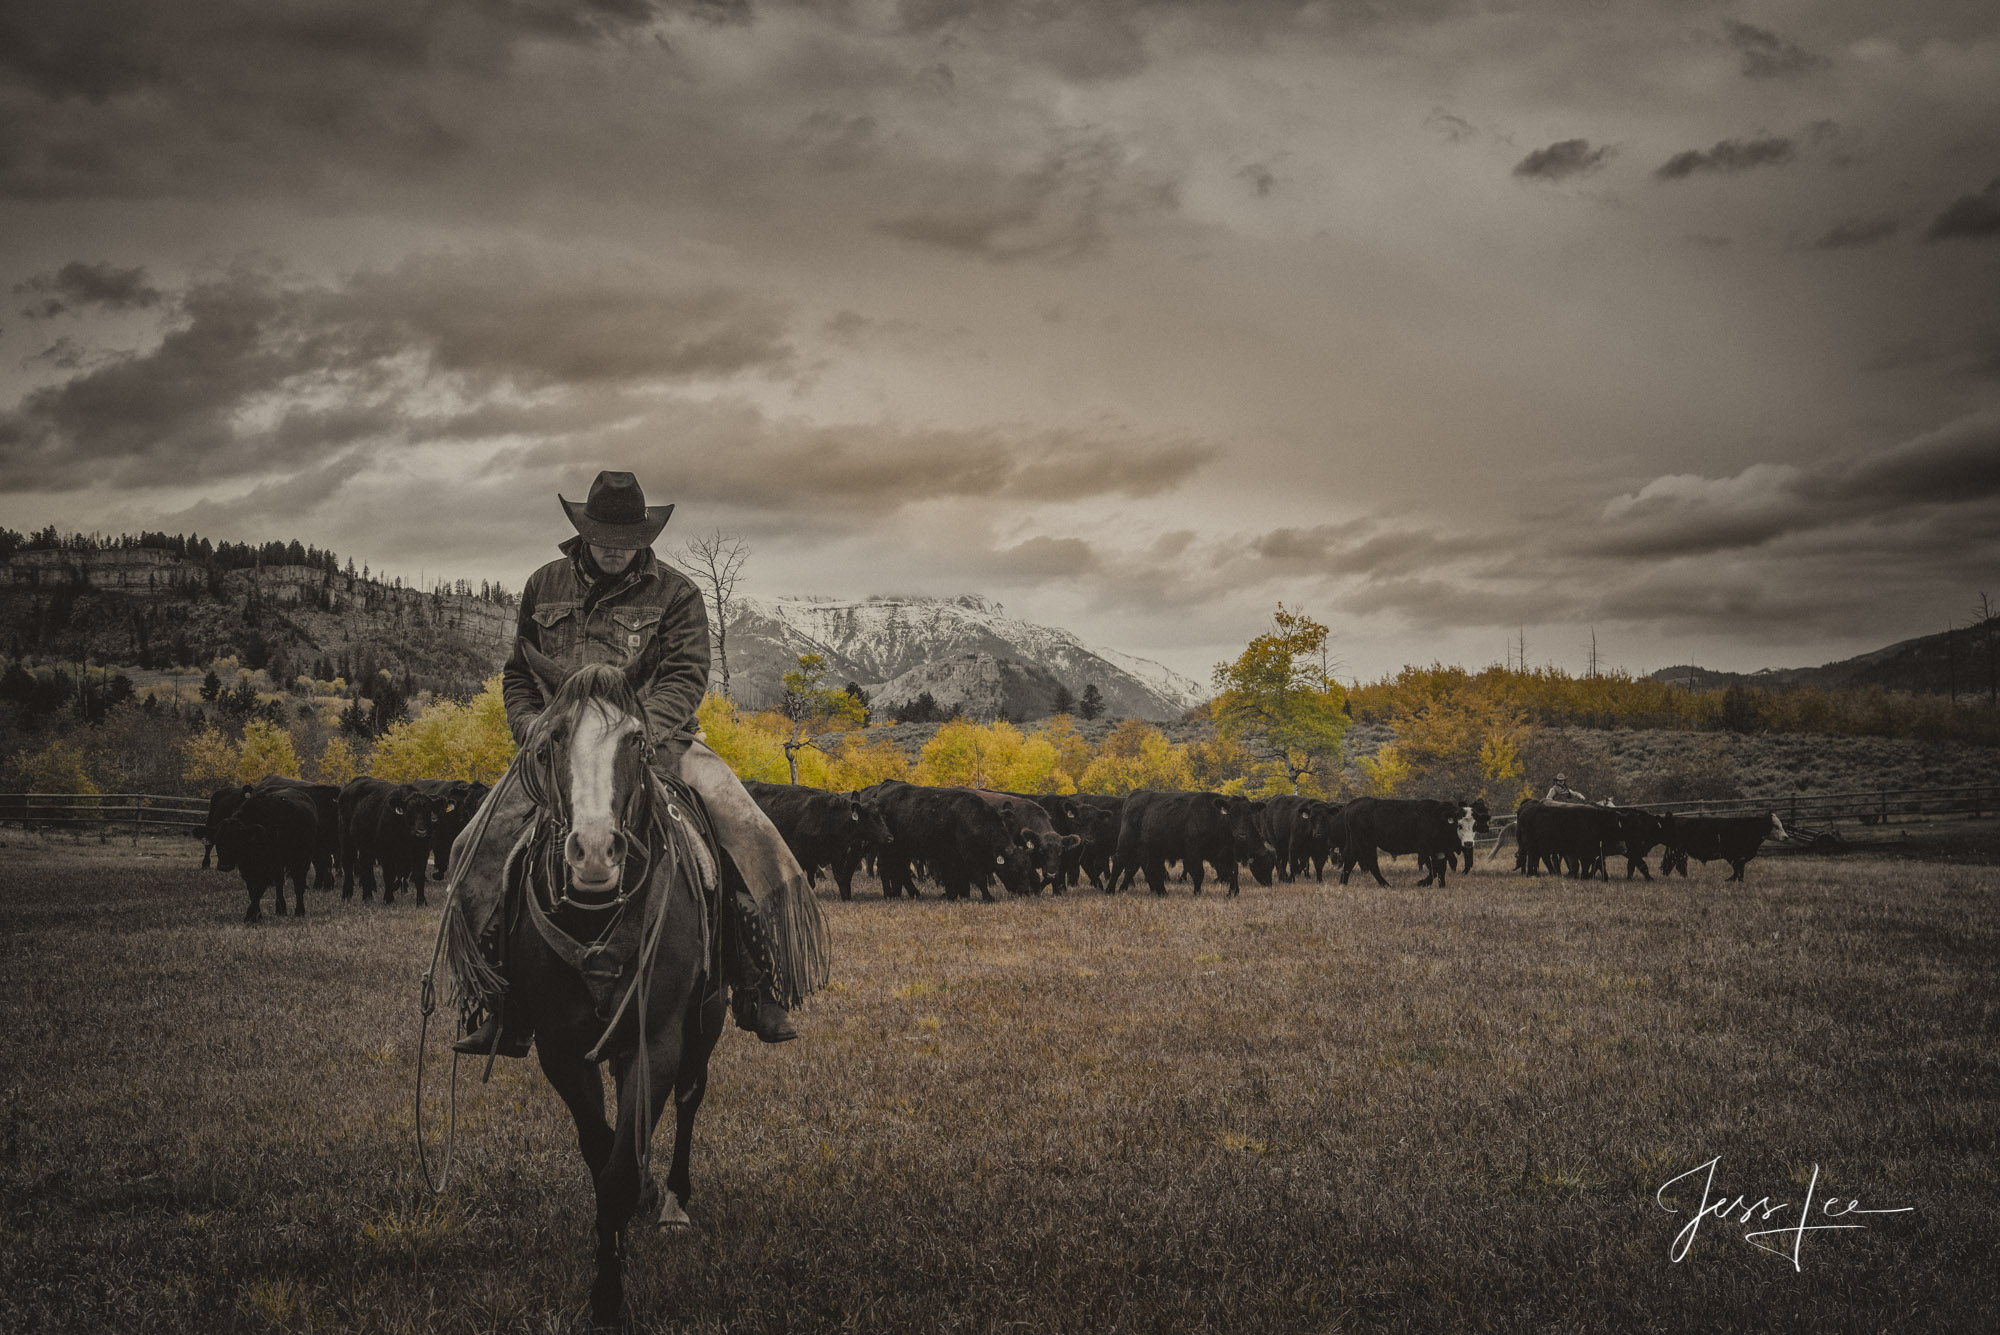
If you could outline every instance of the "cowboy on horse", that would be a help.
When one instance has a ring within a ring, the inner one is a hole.
[[[691,580],[656,557],[651,546],[667,522],[674,505],[649,506],[633,473],[600,471],[582,504],[558,497],[577,534],[560,545],[561,557],[533,573],[521,596],[517,643],[502,676],[507,723],[517,743],[525,747],[536,720],[551,703],[549,682],[593,663],[622,668],[644,677],[634,685],[645,716],[650,768],[664,778],[676,778],[700,798],[719,847],[725,978],[731,985],[735,1022],[769,1044],[797,1038],[786,1012],[827,982],[826,933],[803,872],[777,831],[722,759],[699,740],[696,716],[709,676],[710,642],[704,598]],[[454,1047],[461,1053],[526,1057],[533,1034],[532,1021],[507,1005],[508,942],[521,891],[505,864],[537,809],[525,784],[503,780],[451,853],[455,874],[461,857],[468,863],[448,907],[453,969],[468,1009],[484,1020]]]

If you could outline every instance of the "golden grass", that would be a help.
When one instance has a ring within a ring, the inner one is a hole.
[[[1686,882],[1633,886],[1482,873],[1421,892],[1407,863],[1387,868],[1393,886],[1247,887],[1241,899],[1085,895],[997,904],[828,899],[837,982],[802,1014],[803,1042],[769,1049],[732,1030],[718,1051],[694,1154],[693,1235],[647,1235],[635,1245],[627,1303],[637,1328],[704,1331],[1959,1330],[1979,1328],[1996,1274],[1996,872],[1989,867],[1794,858],[1753,862],[1746,886],[1724,887],[1719,866]],[[195,869],[196,856],[112,847],[0,852],[0,1331],[564,1331],[581,1327],[591,1206],[568,1118],[531,1063],[501,1063],[490,1086],[462,1083],[458,1174],[442,1202],[423,1192],[411,1146],[416,987],[437,910],[348,905],[311,891],[312,917],[243,928],[237,878]],[[1686,1218],[1656,1207],[1658,1186],[1718,1154],[1717,1188],[1797,1200],[1817,1163],[1820,1189],[1915,1213],[1875,1216],[1866,1231],[1809,1235],[1798,1271],[1712,1220],[1681,1265],[1667,1251]]]

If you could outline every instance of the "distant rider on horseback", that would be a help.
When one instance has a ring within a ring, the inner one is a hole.
[[[785,1012],[825,982],[825,943],[803,871],[776,830],[722,759],[699,740],[696,711],[707,689],[711,644],[703,596],[687,577],[658,559],[650,548],[675,507],[648,505],[633,473],[603,471],[581,504],[557,497],[578,534],[559,545],[563,555],[531,575],[520,599],[517,645],[502,674],[508,728],[519,745],[549,701],[521,646],[532,646],[566,673],[592,662],[623,666],[649,654],[656,666],[639,691],[649,726],[654,771],[678,778],[700,795],[723,853],[722,896],[726,918],[724,971],[737,1024],[770,1044],[798,1037]],[[526,1057],[533,1032],[504,1003],[505,956],[517,893],[503,885],[507,855],[534,812],[523,786],[503,781],[488,800],[495,808],[470,824],[451,854],[455,873],[462,857],[468,865],[446,913],[457,913],[483,959],[488,987],[469,998],[484,1023],[453,1046],[464,1054]]]

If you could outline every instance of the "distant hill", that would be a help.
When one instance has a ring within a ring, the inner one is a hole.
[[[249,667],[271,669],[282,681],[303,674],[356,680],[367,671],[387,670],[401,683],[458,695],[475,688],[503,662],[516,617],[511,596],[489,589],[487,596],[456,589],[421,591],[319,565],[255,565],[232,569],[213,555],[188,557],[160,548],[22,549],[0,557],[0,650],[15,658],[90,660],[98,664],[147,667],[201,664],[230,655]]]
[[[0,548],[0,654],[144,668],[202,664],[232,655],[247,667],[273,669],[282,681],[300,674],[356,678],[381,669],[413,687],[461,695],[500,668],[511,642],[517,613],[516,596],[497,587],[420,590],[358,574],[326,552],[276,542],[261,549],[151,534],[139,539],[56,541],[54,535],[7,534]],[[1094,683],[1110,716],[1174,719],[1208,695],[1193,681],[1149,660],[1086,644],[1070,631],[1008,617],[999,603],[974,594],[956,598],[738,599],[727,642],[735,697],[755,707],[775,703],[782,694],[782,677],[805,652],[824,656],[832,686],[855,680],[889,709],[928,691],[940,706],[983,718],[1033,719],[1051,712],[1059,687],[1078,697]]]
[[[906,702],[926,690],[947,710],[959,708],[976,717],[1029,719],[1046,715],[1058,685],[1077,696],[1094,683],[1105,700],[1106,714],[1151,719],[1174,719],[1209,696],[1197,683],[1155,662],[1085,643],[1071,631],[1009,617],[1000,603],[970,593],[955,598],[877,597],[859,600],[740,598],[729,623],[727,646],[735,698],[754,705],[772,703],[782,694],[782,677],[803,653],[818,653],[828,661],[828,683],[857,682],[885,707]]]
[[[1738,684],[1770,689],[1805,687],[1846,688],[1874,686],[1918,693],[1944,695],[1955,689],[1960,697],[1987,694],[1995,664],[1989,645],[2000,642],[2000,617],[1972,626],[1901,641],[1864,654],[1815,667],[1765,669],[1751,673],[1722,672],[1691,665],[1668,667],[1650,674],[1654,680],[1701,689],[1722,689]]]

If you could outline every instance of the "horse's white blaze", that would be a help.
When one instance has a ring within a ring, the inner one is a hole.
[[[599,703],[581,711],[572,734],[570,756],[570,803],[571,835],[565,851],[576,884],[597,890],[615,883],[619,873],[616,852],[618,820],[614,809],[616,762],[620,740],[632,723]]]

